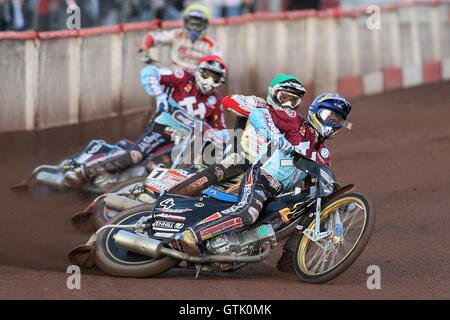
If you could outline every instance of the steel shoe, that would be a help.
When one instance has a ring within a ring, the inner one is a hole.
[[[172,247],[191,256],[195,256],[200,254],[200,250],[197,244],[197,238],[195,234],[192,229],[188,228],[188,229],[181,233],[176,233],[173,237],[169,238],[169,242]]]

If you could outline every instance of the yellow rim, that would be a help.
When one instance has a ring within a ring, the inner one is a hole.
[[[335,202],[323,209],[320,215],[321,225],[325,219],[333,212],[345,204],[350,203],[355,203],[362,207],[363,211],[364,219],[362,227],[357,239],[350,250],[336,263],[326,270],[318,273],[310,272],[306,265],[306,255],[307,249],[311,241],[307,236],[303,236],[298,248],[297,257],[297,261],[298,265],[303,273],[314,276],[315,275],[320,275],[328,272],[333,269],[346,259],[349,254],[353,251],[355,247],[359,242],[365,228],[367,221],[367,207],[361,199],[354,197],[345,197]],[[309,226],[304,229],[314,229],[315,225],[315,218]]]

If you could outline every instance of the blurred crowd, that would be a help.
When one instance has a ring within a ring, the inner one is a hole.
[[[199,0],[195,1],[187,0],[0,0],[0,31],[9,30],[23,31],[29,29],[44,31],[66,29],[67,9],[69,5],[77,5],[80,9],[81,28],[116,24],[120,23],[148,21],[155,19],[168,20],[179,20],[185,7],[194,3],[202,4],[210,10],[212,18],[223,17],[230,17],[260,11],[278,12],[284,10],[316,9],[339,6],[340,0],[216,0]]]

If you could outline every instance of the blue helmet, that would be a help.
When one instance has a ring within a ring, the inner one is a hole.
[[[308,120],[318,133],[325,138],[332,138],[345,124],[347,118],[351,110],[351,104],[344,98],[338,94],[325,93],[318,96],[311,104],[308,111]]]

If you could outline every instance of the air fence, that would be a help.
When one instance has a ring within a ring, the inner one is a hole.
[[[230,73],[226,87],[220,91],[222,95],[235,93],[264,95],[272,78],[279,73],[293,74],[302,80],[308,91],[304,104],[310,103],[315,96],[324,92],[338,92],[348,98],[374,94],[393,89],[406,88],[450,79],[450,1],[413,1],[381,7],[372,6],[364,9],[319,11],[312,10],[277,13],[258,13],[225,19],[221,18],[212,21],[210,33],[222,49],[224,59],[229,65]],[[136,53],[140,39],[148,32],[181,27],[181,21],[159,23],[153,21],[146,23],[134,23],[88,29],[47,32],[0,32],[0,132],[43,129],[87,122],[140,112],[154,107],[154,103],[140,84],[139,73],[144,66]],[[153,56],[165,64],[169,63],[167,47],[151,50]]]

